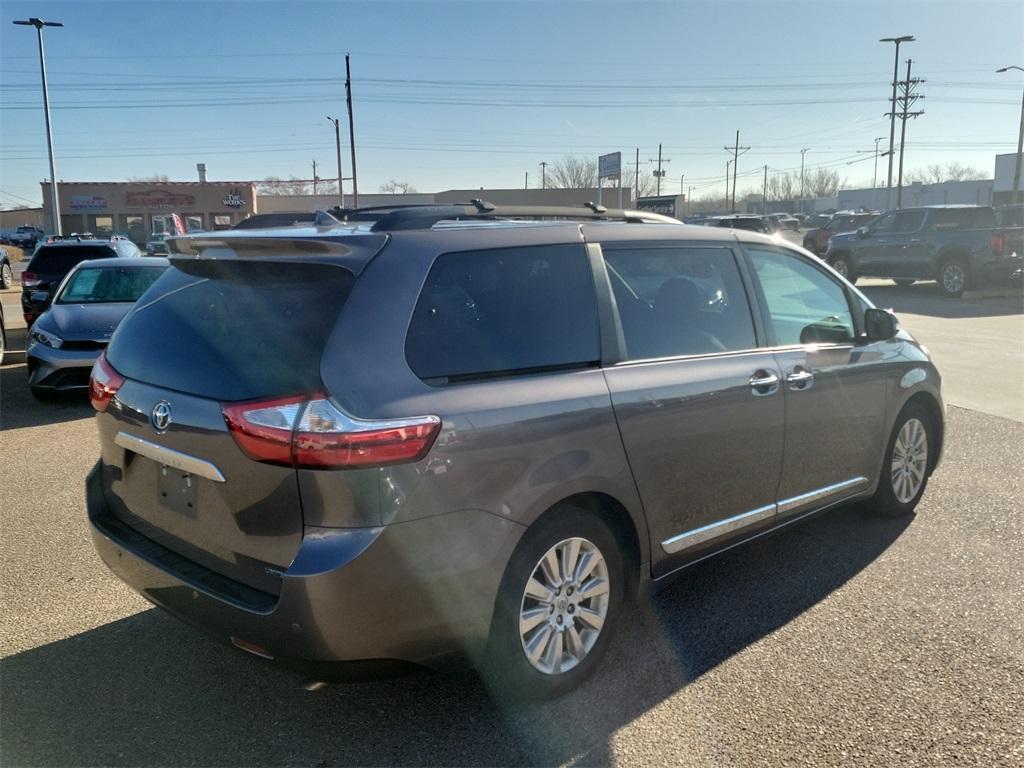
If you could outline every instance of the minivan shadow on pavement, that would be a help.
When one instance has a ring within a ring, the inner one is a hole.
[[[911,521],[875,519],[851,506],[811,519],[692,567],[644,608],[630,614],[595,676],[563,699],[536,705],[513,705],[474,675],[424,673],[370,682],[333,685],[317,691],[302,690],[299,678],[215,643],[158,610],[150,610],[8,658],[2,662],[3,702],[0,718],[5,763],[21,765],[527,765],[559,763],[602,764],[612,762],[611,743],[615,732],[721,663],[814,606],[873,561],[902,534]]]
[[[0,429],[5,430],[54,424],[93,416],[93,411],[84,391],[57,395],[47,401],[38,401],[31,395],[27,382],[27,368],[25,363],[26,329],[11,329],[6,332],[8,345],[3,365],[0,369]]]

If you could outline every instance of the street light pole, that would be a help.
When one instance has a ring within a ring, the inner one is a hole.
[[[804,213],[805,185],[805,153],[811,149],[809,148],[804,148],[800,150],[801,154],[801,170],[800,179],[801,185],[800,190],[800,212]]]
[[[887,197],[886,204],[887,210],[891,205],[891,192],[893,176],[893,162],[895,143],[895,127],[899,56],[899,48],[901,43],[914,41],[916,39],[911,35],[880,39],[879,42],[895,42],[895,53],[892,86],[890,122],[889,154],[887,184]]]
[[[341,153],[340,130],[339,119],[327,116],[328,121],[333,123],[334,127],[336,142],[337,163],[338,183],[339,208],[344,208],[343,179],[342,158]]]
[[[885,138],[883,137],[879,137],[874,140],[875,144],[875,151],[872,191],[872,210],[877,210],[876,202],[877,186],[877,174],[878,152],[878,143]]]
[[[51,120],[48,96],[48,88],[45,63],[44,45],[42,27],[64,27],[61,22],[48,22],[38,18],[31,18],[27,20],[17,20],[13,22],[15,25],[34,26],[37,31],[45,121],[48,149],[51,189],[51,209],[54,234],[61,236],[62,232],[53,145]]]
[[[1017,152],[1015,160],[1015,167],[1013,183],[1013,187],[1011,195],[1011,202],[1019,202],[1019,198],[1021,194],[1021,182],[1022,154],[1024,154],[1024,95],[1022,95],[1021,117],[1018,137]],[[1003,73],[1012,69],[1024,72],[1024,68],[1015,65],[1011,65],[997,70],[997,73]]]

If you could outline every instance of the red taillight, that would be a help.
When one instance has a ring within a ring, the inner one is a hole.
[[[38,317],[37,313],[27,312],[22,315],[27,326],[31,326],[34,322],[34,320]]]
[[[37,274],[30,272],[23,272],[21,276],[21,283],[23,287],[33,287],[37,285],[41,282]]]
[[[277,464],[292,465],[292,440],[295,424],[307,398],[303,396],[298,396],[246,403],[223,404],[222,409],[227,426],[239,447],[248,457],[258,461]]]
[[[293,397],[255,402],[224,404],[222,408],[226,422],[237,444],[246,455],[257,461],[313,469],[369,467],[416,461],[428,453],[440,429],[440,418],[433,416],[375,421],[353,419],[339,409],[323,394],[308,397]]]
[[[108,363],[105,350],[95,362],[89,379],[89,399],[97,412],[104,412],[115,395],[126,380]]]
[[[1005,235],[1001,233],[997,233],[992,235],[990,240],[991,248],[994,254],[1002,256],[1005,245]]]

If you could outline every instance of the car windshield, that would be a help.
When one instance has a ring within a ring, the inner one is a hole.
[[[163,272],[167,267],[162,266],[98,267],[87,267],[77,270],[69,279],[57,299],[57,304],[82,304],[135,302]]]

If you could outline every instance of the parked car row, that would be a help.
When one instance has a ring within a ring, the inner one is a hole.
[[[829,238],[833,235],[854,231],[878,217],[879,212],[855,211],[838,211],[824,221],[807,230],[803,239],[803,244],[806,249],[817,255],[824,255],[827,249]]]
[[[831,267],[787,242],[737,228],[687,227],[655,214],[590,209],[536,209],[540,221],[523,226],[523,213],[476,201],[472,205],[396,208],[365,223],[228,231],[173,240],[168,266],[124,318],[94,367],[89,387],[101,444],[99,460],[87,479],[87,506],[95,547],[112,571],[149,600],[243,651],[326,679],[345,664],[411,662],[435,667],[463,658],[481,664],[500,691],[534,697],[560,696],[590,675],[623,620],[623,605],[694,562],[835,505],[862,499],[881,515],[912,513],[940,457],[944,428],[939,375],[921,346]],[[63,283],[54,310],[96,293],[103,277],[90,261]],[[132,297],[140,283],[117,279],[116,297]],[[35,327],[58,333],[44,315]]]

